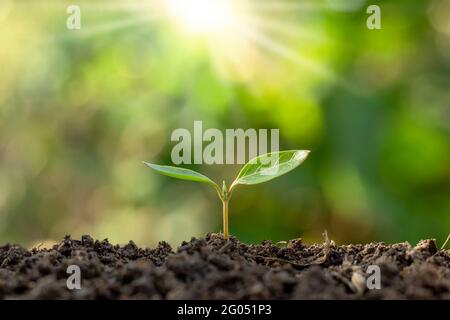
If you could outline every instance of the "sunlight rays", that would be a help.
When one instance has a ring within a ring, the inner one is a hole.
[[[299,27],[298,25],[294,25],[293,22],[282,21],[271,18],[259,17],[254,15],[246,17],[247,21],[256,26],[257,30],[265,31],[269,33],[274,33],[281,36],[285,36],[294,39],[299,40],[303,40],[315,43],[320,43],[329,42],[329,40],[322,34],[316,31],[307,30]]]
[[[88,10],[105,11],[123,11],[121,10],[134,11],[157,10],[158,5],[157,1],[151,0],[126,1],[120,0],[112,0],[114,1],[96,2],[94,1],[86,3],[87,4],[81,3],[82,7]]]
[[[339,80],[333,71],[318,59],[314,60],[300,53],[298,47],[298,41],[302,41],[302,46],[327,44],[328,40],[325,36],[309,29],[302,22],[283,19],[285,14],[273,15],[269,18],[262,11],[271,9],[282,11],[286,9],[289,13],[315,11],[321,10],[322,4],[275,1],[264,3],[253,1],[220,0],[213,6],[206,0],[193,0],[189,2],[185,0],[166,0],[171,4],[171,10],[177,14],[168,17],[176,20],[174,24],[181,23],[181,31],[199,35],[205,39],[210,49],[211,60],[217,64],[222,72],[232,78],[236,77],[241,80],[252,79],[254,73],[263,70],[262,66],[270,59],[275,66],[278,61],[272,59],[277,56],[280,61],[286,60],[305,71],[332,82],[338,83],[349,89],[351,87],[342,80]],[[185,4],[174,9],[174,4]],[[227,71],[227,66],[233,69]],[[191,7],[186,4],[190,3]]]
[[[156,21],[162,18],[159,16],[154,16],[146,14],[148,15],[135,16],[130,18],[117,20],[112,21],[101,24],[85,27],[81,30],[76,32],[72,35],[63,35],[66,37],[70,36],[81,37],[88,37],[98,35],[105,33],[132,27],[145,24]]]
[[[326,5],[317,1],[304,2],[294,1],[279,1],[281,0],[273,1],[266,1],[250,0],[242,6],[246,7],[255,12],[266,12],[277,13],[281,12],[286,13],[306,13],[314,11],[318,11],[326,9]]]
[[[333,74],[328,70],[323,68],[318,64],[296,53],[295,51],[273,39],[260,32],[256,31],[256,28],[247,28],[242,34],[257,45],[279,56],[292,62],[298,66],[302,68],[312,72],[320,76],[330,80],[334,80],[335,78]]]
[[[303,56],[287,46],[253,29],[249,28],[243,34],[257,45],[278,56],[289,61],[302,69],[322,78],[323,79],[328,80],[339,85],[349,91],[355,93],[359,92],[354,85],[347,81],[338,77],[333,71],[325,67],[320,63]]]
[[[88,37],[145,24],[149,28],[161,28],[160,22],[173,24],[181,34],[202,40],[207,44],[211,61],[228,80],[251,81],[266,65],[276,66],[285,61],[307,73],[315,75],[328,81],[338,83],[351,91],[351,86],[337,76],[328,66],[323,57],[311,57],[312,51],[329,46],[332,41],[312,24],[310,14],[321,16],[326,6],[323,2],[303,1],[305,2],[274,0],[264,1],[248,0],[244,1],[230,0],[154,0],[125,1],[116,0],[111,2],[94,1],[81,5],[88,14],[95,14],[95,11],[117,13],[127,11],[127,17],[92,26],[83,25],[83,29],[72,33],[65,33],[64,37]],[[300,19],[307,14],[309,19]],[[303,54],[301,48],[307,49]]]
[[[209,33],[216,34],[228,30],[238,24],[239,16],[236,12],[235,1],[231,0],[192,0],[188,1],[184,0],[166,0],[165,7],[169,16],[174,22],[180,24],[181,27],[193,33]]]

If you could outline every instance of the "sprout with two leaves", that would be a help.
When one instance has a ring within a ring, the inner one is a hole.
[[[288,151],[283,151],[268,153],[257,157],[245,164],[229,188],[223,180],[222,188],[206,176],[192,170],[176,167],[159,165],[143,162],[146,165],[163,175],[183,180],[205,183],[211,185],[216,191],[223,204],[223,234],[225,239],[229,237],[228,226],[228,209],[229,201],[236,186],[241,185],[252,185],[266,182],[285,174],[291,171],[301,164],[305,160],[309,153],[307,150],[292,150]]]

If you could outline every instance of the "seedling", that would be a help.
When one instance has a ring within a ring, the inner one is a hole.
[[[259,156],[244,165],[237,177],[228,188],[224,180],[221,189],[217,184],[206,176],[192,170],[176,167],[159,165],[143,162],[146,165],[163,175],[183,180],[205,183],[213,187],[216,191],[223,204],[223,234],[225,239],[229,237],[228,226],[228,209],[229,201],[236,186],[241,185],[253,185],[269,181],[291,171],[301,164],[305,160],[309,153],[307,150],[292,150],[288,151],[284,151],[269,153]]]

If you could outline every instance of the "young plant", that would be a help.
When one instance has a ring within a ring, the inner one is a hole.
[[[228,188],[224,180],[221,189],[217,184],[206,176],[192,170],[176,167],[159,165],[143,162],[146,165],[163,175],[183,180],[205,183],[213,187],[216,191],[223,204],[223,234],[225,239],[229,237],[228,226],[228,209],[229,201],[236,186],[241,185],[252,185],[266,182],[285,174],[291,171],[301,164],[305,160],[309,153],[307,150],[292,150],[288,151],[282,151],[264,154],[255,158],[246,164],[242,168],[237,177]]]

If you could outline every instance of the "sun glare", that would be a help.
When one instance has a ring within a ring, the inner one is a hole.
[[[233,4],[234,0],[166,0],[166,6],[169,16],[184,29],[197,34],[207,34],[221,32],[231,29],[237,25],[238,21],[238,15]]]
[[[166,26],[166,21],[178,28],[180,39],[187,37],[191,46],[200,44],[205,53],[209,54],[212,64],[223,79],[251,83],[259,81],[264,75],[270,81],[272,74],[285,67],[286,62],[300,68],[305,73],[315,74],[324,78],[336,81],[334,73],[323,65],[321,60],[310,52],[322,52],[321,46],[326,42],[327,38],[322,36],[311,27],[311,18],[300,19],[312,15],[320,16],[321,6],[310,1],[303,3],[287,0],[158,0],[137,0],[132,2],[125,0],[120,0],[104,7],[109,10],[120,10],[124,7],[138,13],[123,19],[85,28],[75,34],[88,36],[154,21],[156,27],[159,20]],[[94,9],[102,5],[93,0],[91,5]],[[279,63],[274,63],[274,58],[279,58]],[[201,41],[189,41],[193,38]]]

